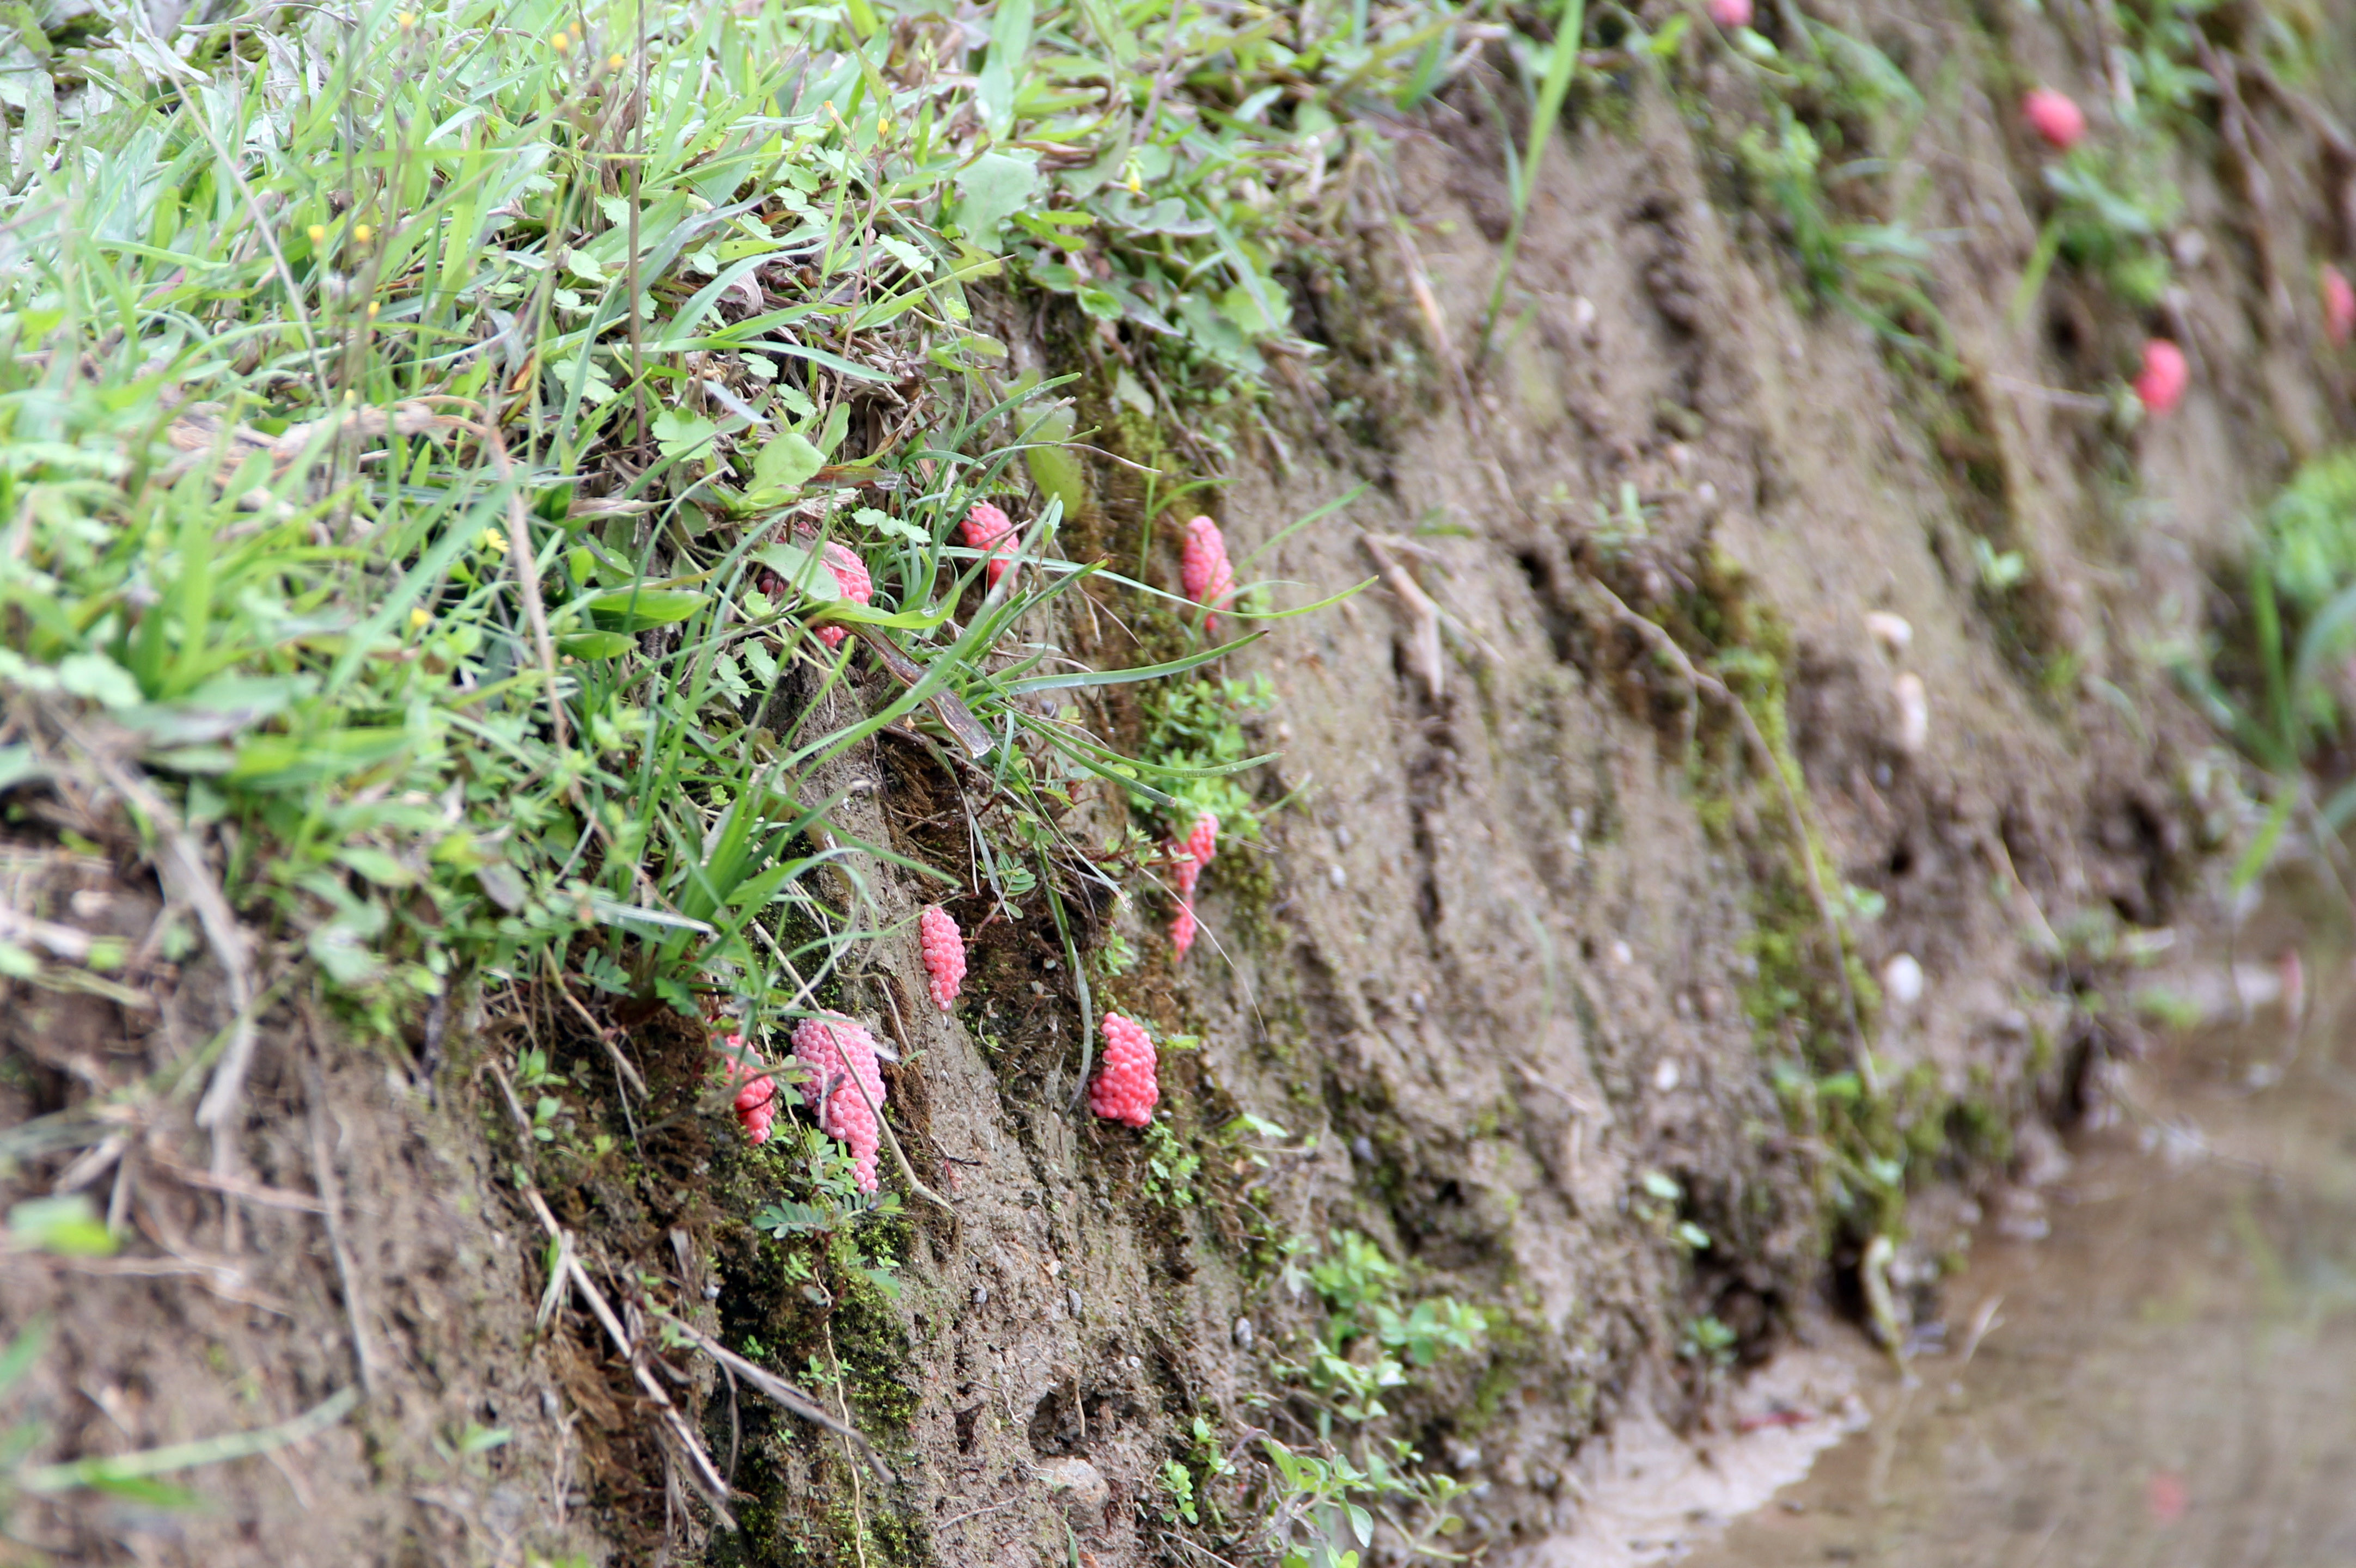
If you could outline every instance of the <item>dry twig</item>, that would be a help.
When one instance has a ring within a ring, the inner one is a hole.
[[[194,839],[182,827],[177,813],[129,764],[80,732],[61,711],[51,711],[63,732],[87,757],[109,786],[146,820],[161,843],[155,864],[168,893],[194,911],[223,973],[233,1014],[229,1040],[195,1115],[198,1125],[214,1133],[217,1155],[223,1147],[220,1130],[241,1100],[244,1081],[258,1036],[255,1015],[257,997],[249,935],[237,918]]]
[[[889,1123],[866,1093],[863,1083],[859,1083],[859,1092],[890,1147],[904,1178],[914,1190],[952,1215],[956,1213],[954,1205],[930,1189],[917,1178]],[[900,1040],[911,1059],[915,1052],[914,1041],[901,1016],[890,985],[888,981],[877,987],[894,1018]],[[852,1082],[859,1083],[854,1073]]]
[[[1408,619],[1408,650],[1411,662],[1424,682],[1428,696],[1435,705],[1441,699],[1444,685],[1444,667],[1440,637],[1440,610],[1413,577],[1395,559],[1375,535],[1361,535],[1361,544],[1405,609]]]
[[[555,977],[555,987],[566,1003],[604,1046],[616,1065],[617,1072],[643,1100],[650,1098],[648,1088],[638,1072],[627,1059],[606,1029],[603,1028],[573,994],[560,971]]]

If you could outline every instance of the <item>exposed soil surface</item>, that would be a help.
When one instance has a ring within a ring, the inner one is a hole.
[[[1303,272],[1297,307],[1327,359],[1291,370],[1215,507],[1238,560],[1362,481],[1364,495],[1249,565],[1290,603],[1381,581],[1229,658],[1278,694],[1251,722],[1266,837],[1226,846],[1204,884],[1205,937],[1173,966],[1162,901],[1068,912],[1084,945],[1117,930],[1145,960],[1093,995],[1201,1048],[1162,1052],[1162,1115],[1205,1162],[1194,1204],[1162,1202],[1139,1135],[1074,1111],[1081,1021],[1045,904],[993,923],[979,893],[949,903],[977,938],[967,999],[948,1017],[927,1005],[914,933],[845,994],[900,1050],[887,1075],[900,1145],[952,1213],[909,1190],[887,1150],[898,1294],[784,1279],[748,1217],[768,1192],[679,1020],[516,987],[366,1045],[318,1018],[292,977],[269,1006],[240,1136],[199,1137],[188,1095],[77,1122],[91,1093],[207,1050],[228,1019],[209,963],[141,953],[119,997],[13,990],[0,1093],[5,1198],[87,1189],[140,1239],[115,1259],[0,1259],[0,1328],[51,1336],[16,1399],[55,1456],[113,1453],[271,1424],[358,1382],[369,1396],[352,1421],[273,1455],[199,1470],[193,1511],[84,1493],[24,1505],[16,1529],[64,1561],[948,1563],[1204,1563],[1165,1521],[1159,1473],[1199,1416],[1224,1443],[1310,1430],[1274,1389],[1308,1314],[1269,1240],[1358,1230],[1407,1266],[1416,1297],[1451,1294],[1490,1313],[1483,1350],[1418,1370],[1386,1425],[1468,1485],[1469,1541],[1529,1547],[1579,1522],[1582,1447],[1622,1419],[1706,1432],[1810,1301],[1857,1313],[1887,1284],[1898,1322],[1965,1235],[1963,1195],[2001,1192],[2025,1129],[2080,1108],[2089,1065],[2133,1040],[2072,1001],[2104,973],[2088,930],[2169,924],[2229,803],[2155,652],[2199,635],[2251,507],[2350,416],[2348,367],[2322,358],[2308,261],[2348,242],[2309,123],[2255,99],[2273,179],[2264,208],[2187,155],[2178,289],[2141,317],[2058,282],[2026,326],[2008,318],[2038,230],[2040,155],[2010,109],[2026,80],[2081,81],[2078,6],[1809,6],[1882,50],[1924,86],[1902,191],[1961,368],[1944,385],[1838,309],[1804,306],[1783,246],[1739,196],[1720,124],[1758,118],[1757,87],[1729,65],[1678,101],[1633,67],[1610,101],[1579,102],[1542,175],[1493,356],[1477,363],[1478,325],[1511,217],[1496,104],[1521,96],[1485,65],[1400,133],[1341,267]],[[841,763],[841,831],[967,875],[968,831],[949,773],[891,737]],[[87,855],[28,837],[8,848],[13,909],[142,943],[160,903],[119,820]],[[1837,1078],[1868,1045],[1914,1203],[1896,1256],[1858,1267],[1874,1211],[1839,1116],[1795,1117],[1774,1067]],[[875,1441],[881,1464],[651,1341],[658,1300],[807,1387]],[[2187,346],[2195,379],[2182,409],[2122,434],[2094,405],[2160,327]],[[510,1064],[530,1048],[567,1078],[553,1096],[615,1141],[595,1156],[533,1148]],[[579,1294],[552,1296],[527,1180],[571,1233],[648,1375],[637,1381]],[[664,1389],[735,1484],[739,1532],[717,1531],[647,1386]],[[1133,551],[1136,492],[1107,467],[1094,537]],[[1987,587],[1974,541],[2024,558],[2017,588]],[[1114,621],[1066,634],[1107,661],[1136,656]],[[1109,842],[1128,806],[1095,795],[1072,824]],[[869,862],[895,916],[936,895]],[[1856,963],[1836,967],[1823,929],[1833,901],[1845,912]],[[626,1095],[594,1021],[648,1082]],[[1243,1111],[1285,1133],[1222,1140]]]

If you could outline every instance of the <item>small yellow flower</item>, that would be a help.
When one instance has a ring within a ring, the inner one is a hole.
[[[879,115],[876,123],[876,135],[879,140],[888,139],[891,133],[891,124],[888,118]]]
[[[570,50],[573,42],[570,32],[561,29],[551,38],[552,46],[558,53],[562,54]]]
[[[315,223],[309,226],[306,231],[309,240],[315,245],[323,244],[327,237],[327,229],[323,225]]]
[[[509,541],[503,534],[496,529],[486,529],[482,537],[482,543],[484,548],[498,553],[505,553],[509,549]]]
[[[367,224],[359,224],[351,230],[354,242],[364,245],[369,242],[372,237],[372,228]]]
[[[413,31],[417,21],[416,14],[407,11],[403,11],[396,14],[396,23],[402,31]]]
[[[372,300],[368,303],[366,309],[366,315],[372,322],[380,313],[380,303]]]
[[[627,63],[626,57],[617,51],[610,56],[607,62],[608,69],[617,73],[626,69]]]
[[[423,630],[431,624],[433,618],[430,613],[422,607],[412,607],[410,613],[409,619],[412,627],[418,630]]]

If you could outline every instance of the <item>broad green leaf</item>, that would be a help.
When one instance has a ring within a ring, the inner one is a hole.
[[[366,846],[348,846],[337,853],[337,859],[379,887],[399,889],[413,885],[417,880],[416,874],[392,856],[380,849]]]
[[[1032,198],[1039,184],[1038,171],[1033,161],[1009,154],[985,153],[957,176],[956,184],[960,198],[956,208],[956,220],[970,243],[994,253],[1000,248],[1001,226]]]
[[[653,432],[659,449],[665,456],[676,459],[711,456],[718,427],[713,421],[680,410],[667,410],[656,416],[653,421]]]
[[[991,48],[975,92],[985,127],[992,137],[1004,139],[1013,128],[1015,98],[1023,80],[1023,68],[1030,51],[1034,10],[1033,0],[1000,0],[992,17]]]

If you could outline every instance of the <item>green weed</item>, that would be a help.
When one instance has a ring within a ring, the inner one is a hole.
[[[1824,151],[1818,135],[1785,103],[1778,101],[1773,129],[1753,125],[1744,130],[1734,146],[1739,165],[1758,195],[1778,217],[1812,300],[1827,303],[1865,323],[1885,342],[1949,379],[1957,370],[1952,333],[1928,293],[1928,245],[1901,221],[1860,221],[1837,216],[1825,190]]]
[[[1537,184],[1577,69],[1586,21],[1585,0],[1563,0],[1553,17],[1554,37],[1543,45],[1526,37],[1516,37],[1525,67],[1537,82],[1526,145],[1517,157],[1509,139],[1505,147],[1513,217],[1501,249],[1487,304],[1483,312],[1476,364],[1485,360],[1500,318]]]
[[[2158,302],[2171,280],[2171,265],[2163,240],[2181,209],[2181,196],[2159,167],[2159,147],[2138,142],[2118,150],[2088,142],[2045,168],[2043,177],[2053,205],[2013,298],[2012,319],[2023,322],[2056,261],[2064,261],[2103,283],[2128,307],[2146,310]]]
[[[1451,1506],[1465,1488],[1451,1477],[1421,1469],[1421,1456],[1402,1440],[1370,1448],[1359,1461],[1341,1453],[1308,1455],[1264,1435],[1260,1440],[1272,1477],[1269,1490],[1272,1511],[1259,1537],[1281,1568],[1357,1568],[1363,1550],[1373,1545],[1376,1518],[1394,1527],[1399,1550],[1410,1560],[1419,1556],[1453,1557],[1441,1543],[1463,1528]]]
[[[1165,816],[1173,835],[1182,836],[1202,811],[1214,812],[1220,819],[1222,838],[1260,838],[1260,808],[1256,797],[1237,775],[1257,760],[1243,726],[1247,716],[1271,709],[1276,696],[1272,682],[1263,674],[1243,681],[1226,678],[1170,683],[1158,688],[1146,701],[1147,730],[1140,755],[1172,782],[1164,786],[1171,806],[1141,794],[1132,802],[1148,814]]]
[[[2177,649],[2173,666],[2180,683],[2215,725],[2265,774],[2272,803],[2232,872],[2236,891],[2253,885],[2273,862],[2287,832],[2297,829],[2319,850],[2319,862],[2337,879],[2343,856],[2339,835],[2356,816],[2356,784],[2343,783],[2325,796],[2310,766],[2345,736],[2351,718],[2346,664],[2356,644],[2356,451],[2340,451],[2305,464],[2267,509],[2243,572],[2247,617],[2231,643],[2213,637],[2205,647]]]

